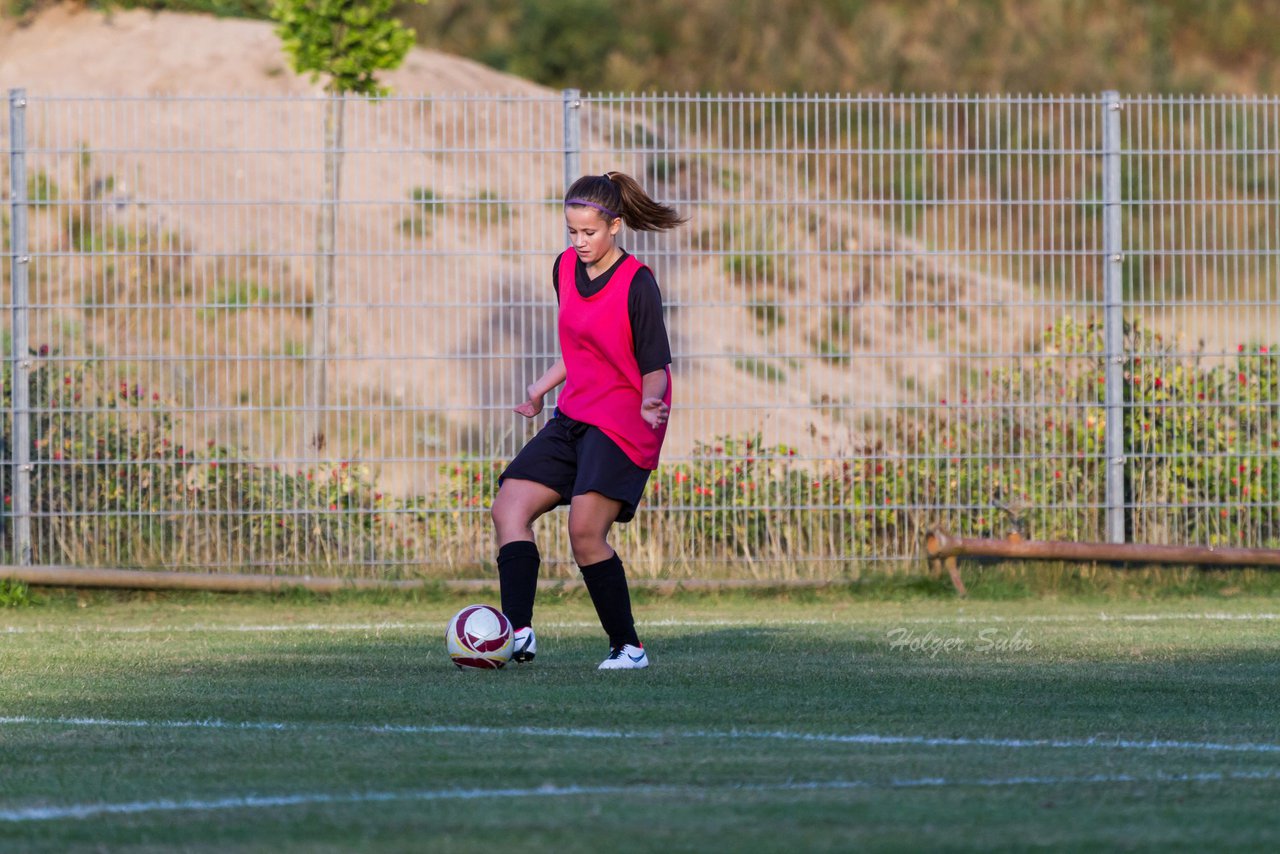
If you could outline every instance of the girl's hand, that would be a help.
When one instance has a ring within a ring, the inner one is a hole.
[[[667,422],[669,414],[669,406],[663,402],[661,398],[652,397],[643,399],[640,412],[642,418],[655,430]]]
[[[542,411],[544,404],[544,395],[535,393],[532,383],[527,389],[528,399],[524,402],[514,407],[514,411],[519,414],[528,418],[534,417]]]

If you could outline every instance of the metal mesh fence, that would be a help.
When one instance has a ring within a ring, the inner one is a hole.
[[[550,261],[565,242],[560,204],[565,185],[580,174],[622,170],[692,217],[674,233],[624,234],[623,245],[651,266],[662,289],[673,350],[674,411],[665,451],[638,517],[614,538],[632,573],[664,577],[841,577],[914,556],[926,527],[993,536],[1018,527],[1035,537],[1275,547],[1280,473],[1276,344],[1280,102],[1268,99],[1069,97],[582,96],[350,99],[342,103],[341,138],[325,130],[332,101],[264,98],[35,98],[13,91],[0,122],[4,177],[5,435],[3,550],[10,563],[236,568],[385,576],[477,576],[493,558],[487,511],[499,469],[538,427],[510,410],[557,353]],[[573,574],[562,514],[539,523],[549,574]]]

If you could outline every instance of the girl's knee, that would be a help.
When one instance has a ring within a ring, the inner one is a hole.
[[[507,530],[521,530],[529,527],[533,523],[530,515],[519,502],[505,496],[500,489],[490,508],[490,517],[496,529],[500,531]]]
[[[509,513],[508,504],[500,490],[495,497],[490,507],[489,512],[491,520],[495,526],[500,526]]]
[[[593,563],[592,558],[610,551],[605,533],[594,529],[586,530],[571,528],[569,532],[570,546],[576,560],[581,563],[584,558]]]

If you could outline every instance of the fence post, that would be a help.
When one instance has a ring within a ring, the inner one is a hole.
[[[563,101],[564,153],[564,185],[566,192],[570,185],[581,176],[581,111],[582,103],[579,89],[566,89],[562,91]]]
[[[10,158],[11,342],[11,475],[13,559],[18,566],[30,566],[32,561],[30,492],[31,488],[29,382],[31,363],[28,340],[29,284],[29,268],[27,182],[25,158],[25,89],[11,89],[9,95]]]
[[[1125,516],[1125,468],[1124,423],[1126,416],[1124,401],[1124,340],[1123,249],[1121,189],[1121,111],[1123,107],[1117,91],[1104,91],[1102,100],[1103,155],[1102,159],[1103,225],[1103,279],[1105,375],[1105,447],[1106,469],[1105,495],[1107,540],[1112,543],[1126,543]]]

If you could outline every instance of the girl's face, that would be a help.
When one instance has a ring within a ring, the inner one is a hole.
[[[580,260],[587,266],[593,266],[608,256],[614,248],[616,235],[620,229],[622,222],[620,218],[611,221],[602,213],[592,208],[576,206],[565,207],[565,218],[571,245],[577,253]]]

